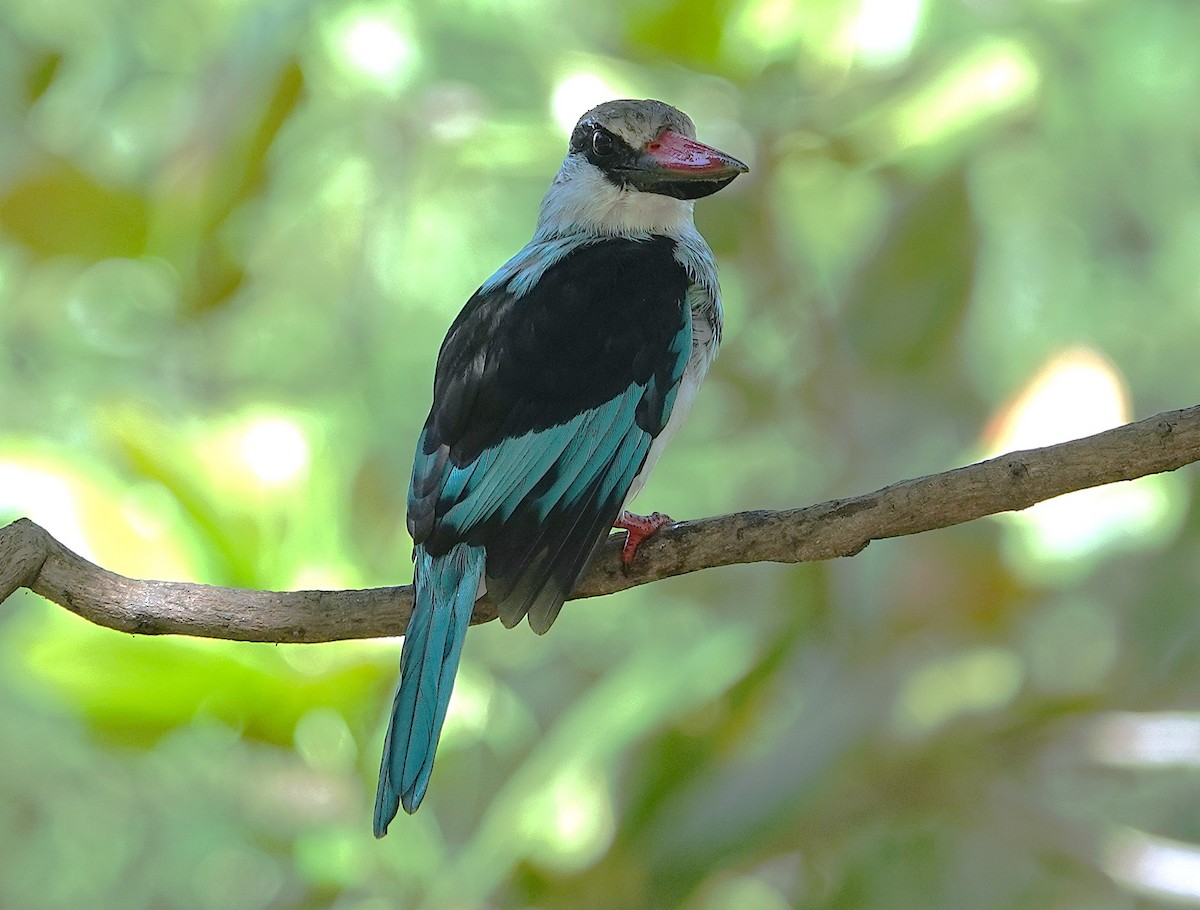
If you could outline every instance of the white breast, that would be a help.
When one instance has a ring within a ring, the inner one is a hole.
[[[623,505],[627,505],[642,489],[657,460],[681,426],[717,352],[720,340],[722,314],[714,259],[710,248],[696,229],[692,218],[693,202],[616,186],[580,156],[569,156],[543,201],[536,233],[530,245],[493,276],[485,286],[504,286],[517,295],[525,293],[551,264],[580,242],[601,237],[649,238],[656,235],[668,236],[676,242],[675,258],[685,269],[691,282],[686,299],[692,315],[692,349],[667,423],[652,443],[644,463],[632,483]]]
[[[654,439],[642,467],[633,480],[622,507],[626,508],[642,489],[658,459],[668,444],[679,430],[690,411],[696,395],[717,353],[719,338],[708,314],[692,310],[692,352],[683,374],[671,414],[661,433]]]

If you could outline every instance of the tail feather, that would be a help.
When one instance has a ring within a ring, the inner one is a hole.
[[[374,836],[382,838],[401,804],[408,813],[415,812],[425,794],[463,645],[485,566],[485,549],[459,543],[442,556],[432,557],[421,547],[417,547],[414,605],[402,648],[401,676],[384,745],[374,817]]]

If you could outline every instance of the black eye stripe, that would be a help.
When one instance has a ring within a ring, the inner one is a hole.
[[[596,131],[597,127],[594,122],[579,122],[572,134],[569,145],[569,152],[574,153],[581,152],[589,150],[592,134]]]
[[[613,137],[603,129],[598,128],[593,131],[591,139],[591,150],[597,156],[603,158],[610,158],[616,151],[617,147]]]
[[[607,129],[594,123],[579,124],[572,136],[570,151],[574,154],[581,154],[590,162],[612,179],[612,172],[633,166],[637,162],[638,154],[623,138]]]
[[[569,149],[570,155],[582,157],[599,170],[611,184],[624,187],[629,185],[629,173],[641,167],[642,153],[631,146],[624,138],[594,121],[585,121],[577,124],[571,136]]]
[[[600,141],[606,141],[615,145],[626,146],[625,141],[606,128],[594,122],[584,122],[577,125],[570,139],[570,152],[590,151],[594,150],[594,144],[597,136],[605,137]]]

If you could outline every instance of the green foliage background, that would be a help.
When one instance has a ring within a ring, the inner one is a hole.
[[[722,355],[690,421],[638,504],[680,517],[803,504],[962,464],[998,443],[1038,372],[1080,356],[1093,368],[1038,424],[1052,440],[1123,389],[1136,416],[1200,402],[1200,6],[1187,0],[665,0],[584,4],[537,0],[413,3],[0,0],[0,520],[27,514],[88,557],[122,573],[261,588],[366,586],[410,580],[403,493],[441,336],[463,299],[529,237],[538,202],[565,149],[564,124],[605,95],[662,97],[691,113],[702,137],[751,163],[752,173],[697,209],[721,264],[729,324]],[[397,641],[286,647],[136,638],[93,627],[25,592],[0,610],[0,906],[7,908],[675,908],[1134,908],[1167,898],[1200,906],[1200,753],[1195,746],[1200,698],[1196,473],[1187,471],[1025,521],[999,519],[882,544],[839,564],[730,567],[568,607],[545,639],[491,625],[472,630],[428,801],[380,843],[370,837],[370,800],[398,652]]]

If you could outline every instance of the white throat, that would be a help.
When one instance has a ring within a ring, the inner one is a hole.
[[[544,197],[538,219],[537,234],[541,236],[556,235],[580,231],[616,236],[625,236],[650,233],[677,236],[693,231],[693,201],[616,186],[597,169],[585,161],[569,157]]]

